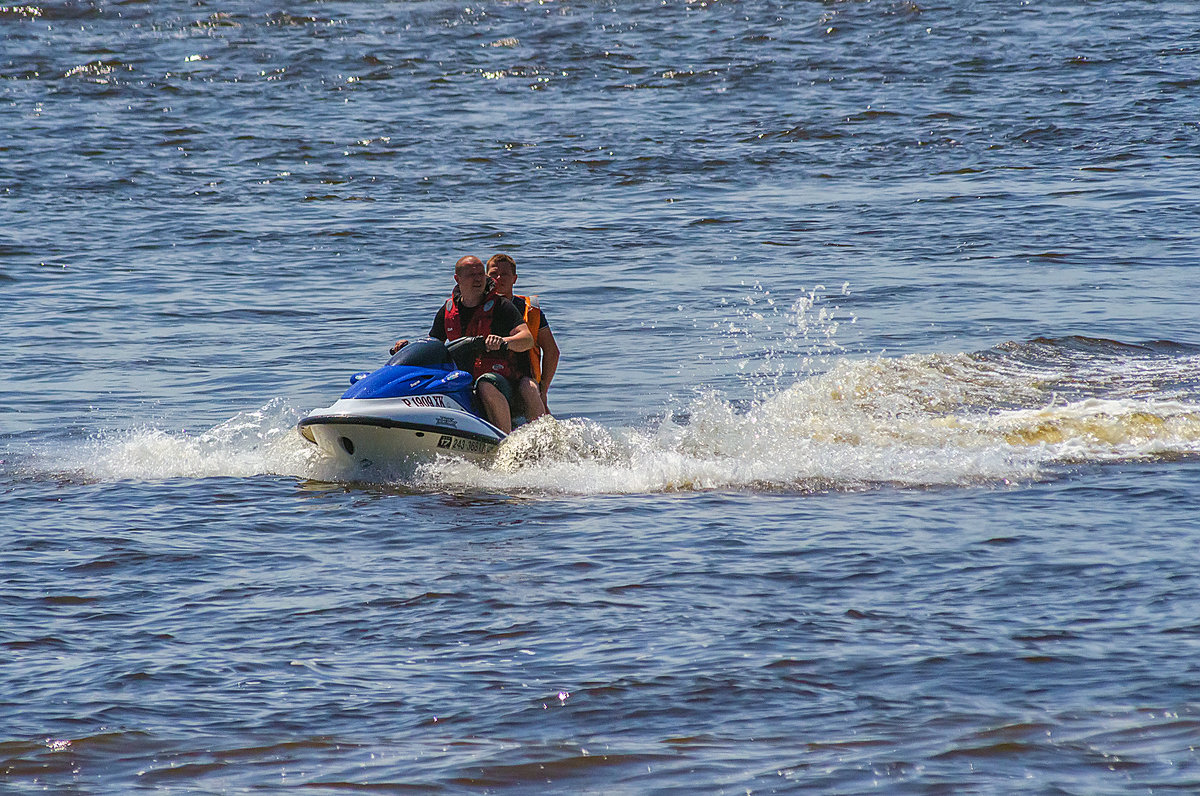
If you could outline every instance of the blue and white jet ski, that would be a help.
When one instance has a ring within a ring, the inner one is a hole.
[[[301,436],[344,465],[402,468],[432,459],[440,454],[480,460],[494,453],[505,433],[485,420],[473,392],[473,378],[466,369],[483,348],[483,337],[466,337],[447,344],[432,338],[410,342],[378,370],[353,374],[350,388],[331,406],[315,411],[297,423]]]

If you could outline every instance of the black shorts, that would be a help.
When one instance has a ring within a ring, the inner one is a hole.
[[[477,390],[480,382],[486,381],[492,384],[502,393],[509,405],[511,411],[514,405],[515,395],[513,384],[504,376],[498,373],[490,372],[482,375],[476,379],[475,384]]]

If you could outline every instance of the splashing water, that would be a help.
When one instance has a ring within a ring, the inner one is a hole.
[[[294,427],[301,414],[280,398],[197,435],[145,429],[98,437],[38,454],[27,471],[92,480],[245,477],[268,474],[326,481],[396,483],[422,490],[522,492],[532,494],[595,494],[727,489],[816,491],[890,485],[909,487],[1000,483],[1049,477],[1056,467],[1080,463],[1188,457],[1200,454],[1200,356],[1190,347],[1162,343],[1150,347],[1076,338],[1006,343],[984,352],[853,359],[832,354],[833,313],[811,313],[819,295],[810,292],[792,308],[788,337],[796,368],[811,367],[816,355],[828,369],[800,376],[781,390],[755,385],[753,400],[734,400],[715,390],[697,396],[681,411],[667,411],[647,428],[608,428],[584,418],[544,418],[520,428],[504,441],[493,461],[483,465],[441,458],[407,474],[340,470],[299,437]],[[790,367],[778,359],[761,379],[771,384]]]
[[[809,376],[744,408],[714,392],[697,397],[682,415],[686,423],[666,416],[655,429],[614,433],[584,421],[545,420],[516,431],[504,444],[490,469],[465,463],[432,465],[420,474],[423,486],[581,493],[724,489],[855,489],[877,484],[926,487],[1044,478],[1051,468],[1067,464],[1200,455],[1200,404],[1175,399],[1178,373],[1194,373],[1199,362],[1168,361],[1157,370],[1146,361],[1115,358],[1106,363],[1093,359],[1090,377],[1056,372],[1048,359],[1033,367],[1018,367],[1016,357],[998,361],[992,351],[976,355],[914,355],[892,359],[838,360],[827,372]],[[1138,397],[1087,397],[1066,401],[1061,388],[1069,375],[1074,392],[1095,392],[1117,383]]]
[[[777,391],[796,378],[828,366],[832,358],[846,351],[836,338],[844,324],[855,325],[858,317],[844,314],[839,306],[829,304],[830,291],[822,284],[801,292],[799,297],[789,303],[779,299],[759,282],[749,286],[749,292],[734,305],[725,298],[721,303],[722,316],[732,312],[733,319],[721,318],[710,323],[710,329],[718,334],[716,359],[731,363],[732,374],[743,388],[757,395]],[[849,283],[844,283],[835,295],[850,296]]]
[[[310,477],[317,472],[327,471],[316,452],[295,434],[295,423],[302,414],[278,397],[257,410],[240,413],[201,434],[171,433],[151,428],[99,434],[80,444],[62,445],[35,453],[27,471],[90,481],[105,481],[126,479],[153,480],[177,478],[248,477],[265,474]]]

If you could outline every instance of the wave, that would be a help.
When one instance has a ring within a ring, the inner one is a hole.
[[[33,449],[17,472],[28,477],[45,477],[86,482],[222,477],[245,478],[260,475],[277,475],[309,478],[325,476],[335,479],[341,474],[324,464],[311,445],[304,442],[295,431],[295,424],[303,414],[282,399],[275,399],[258,410],[241,412],[204,433],[169,432],[154,428],[138,428],[117,432],[103,432],[83,441],[64,442]]]
[[[197,435],[145,429],[107,435],[41,452],[24,468],[31,473],[94,481],[279,475],[314,481],[372,483],[421,490],[497,491],[536,494],[646,493],[699,490],[852,490],[879,486],[924,487],[1011,483],[1052,477],[1065,466],[1118,461],[1174,460],[1200,455],[1200,352],[1194,347],[1166,342],[1132,344],[1074,337],[1001,344],[984,352],[833,359],[825,371],[798,377],[790,386],[747,399],[710,391],[668,411],[644,427],[610,428],[584,418],[543,419],[515,431],[487,466],[446,458],[406,474],[340,471],[295,433],[295,422],[303,413],[280,398]]]
[[[1048,357],[1030,357],[1030,347],[1012,345],[979,354],[932,354],[858,360],[838,359],[827,372],[801,379],[788,388],[745,405],[713,393],[699,396],[683,412],[664,417],[654,430],[612,433],[584,420],[541,421],[514,432],[488,469],[464,463],[432,466],[421,474],[428,485],[575,492],[632,492],[703,489],[856,489],[879,485],[921,487],[997,483],[1042,479],[1064,465],[1189,457],[1200,454],[1200,408],[1193,388],[1185,389],[1200,365],[1196,355],[1151,361],[1114,356],[1106,363],[1092,359],[1090,374],[1056,371]]]

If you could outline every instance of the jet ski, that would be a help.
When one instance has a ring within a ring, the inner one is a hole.
[[[448,343],[432,338],[410,342],[376,371],[355,373],[350,379],[351,387],[333,405],[313,412],[299,421],[298,430],[303,437],[344,466],[404,468],[444,455],[476,460],[488,458],[507,435],[485,419],[473,391],[473,379],[468,370],[476,357],[483,351],[485,337],[466,337]]]

